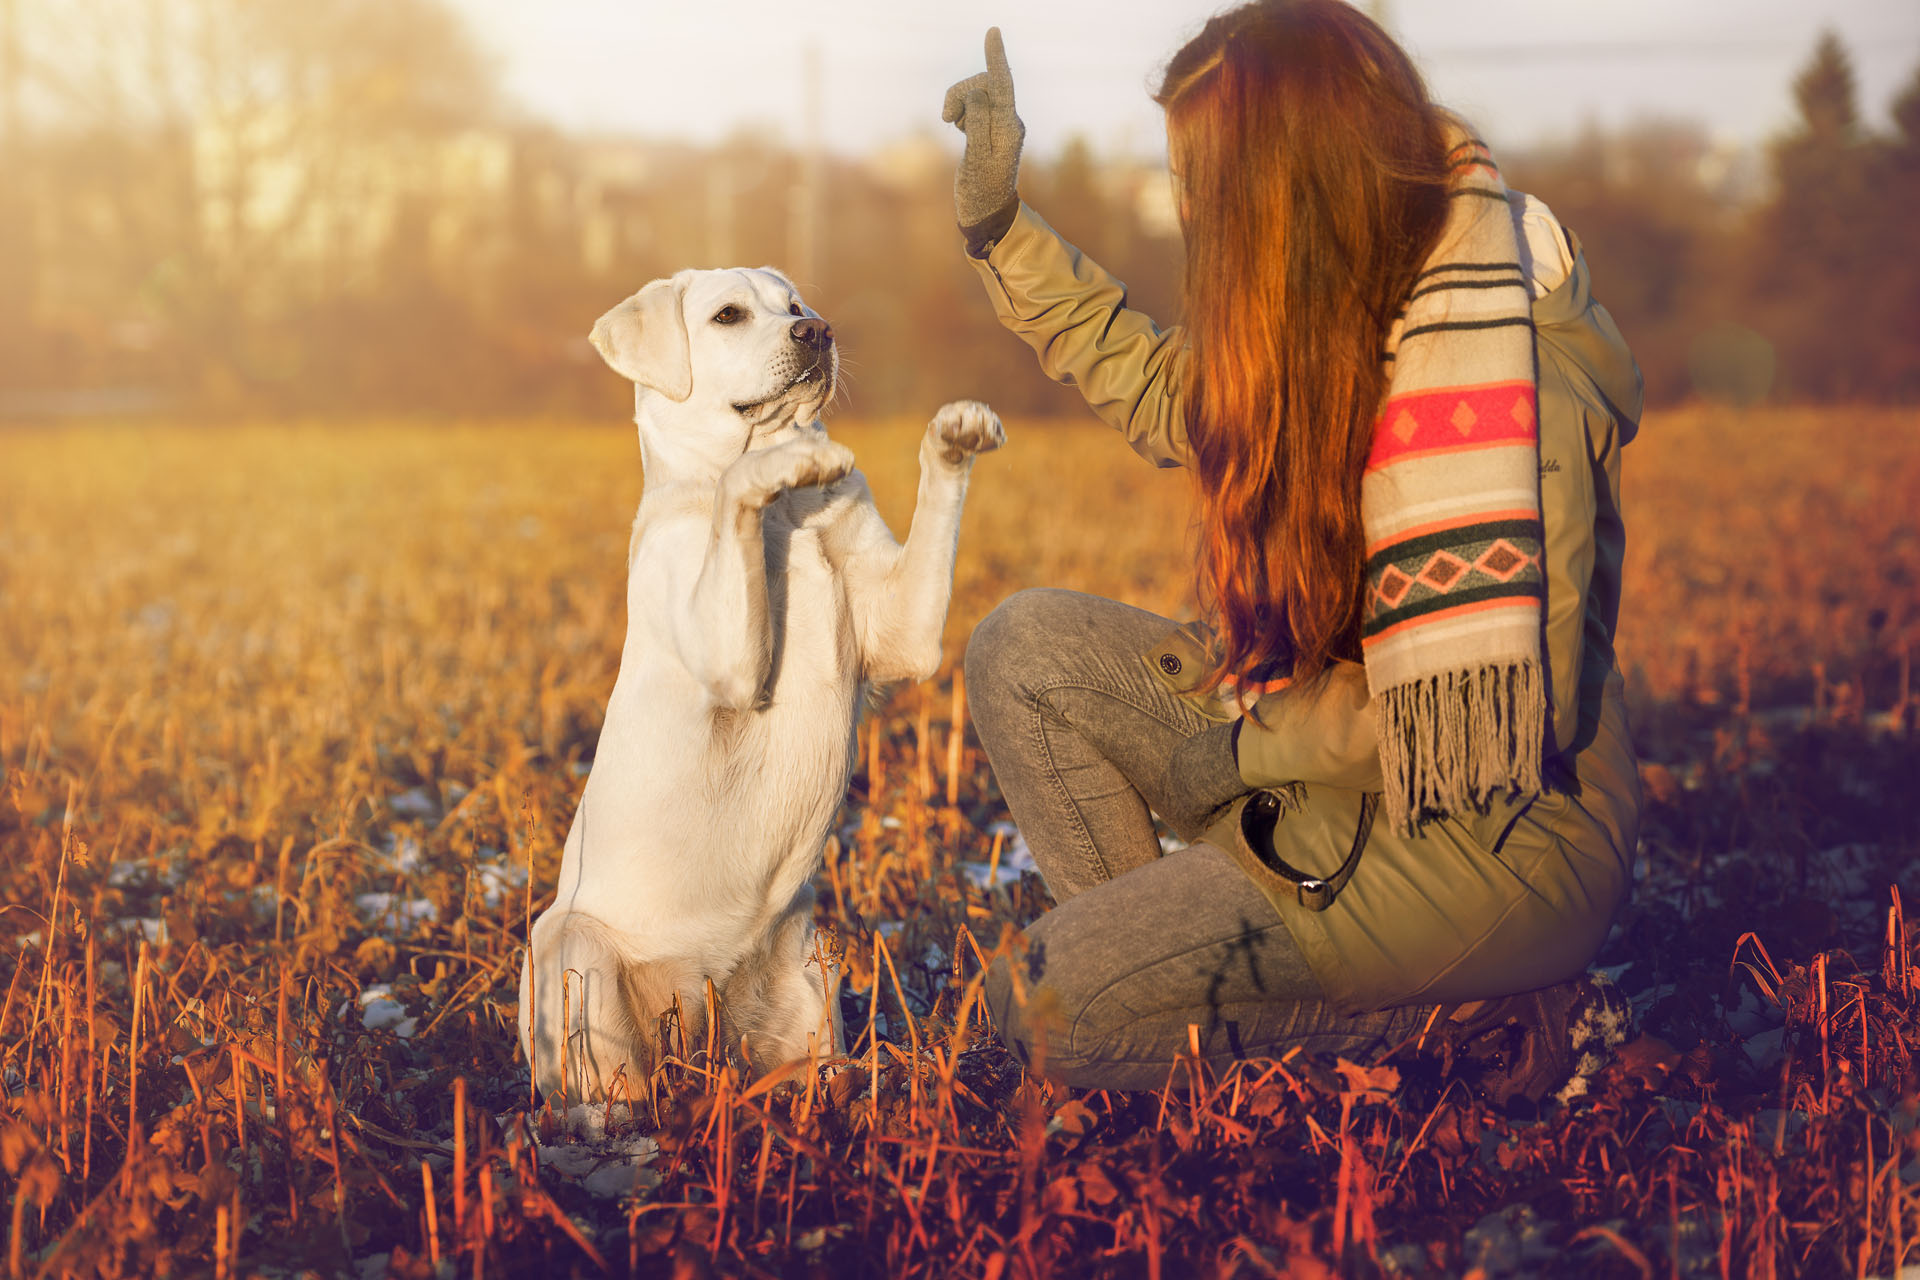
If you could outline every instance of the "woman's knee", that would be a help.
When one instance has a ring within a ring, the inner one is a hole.
[[[965,658],[970,684],[974,678],[976,666],[983,677],[991,677],[1007,671],[1025,669],[1059,650],[1059,633],[1068,630],[1079,593],[1055,588],[1026,588],[1006,598],[976,625],[970,637]]]
[[[1103,983],[1084,958],[1072,955],[1071,937],[1049,940],[1059,908],[1029,926],[1021,954],[997,956],[985,974],[984,991],[987,1008],[1004,1043],[1024,1065],[1044,1070],[1052,1077],[1085,1065],[1085,1015]]]
[[[988,969],[984,979],[984,998],[993,1024],[1003,1043],[1023,1065],[1031,1065],[1031,1044],[1028,1030],[1021,1016],[1024,1001],[1016,999],[1012,960],[1003,955],[995,959]]]
[[[1050,588],[1030,588],[1008,597],[976,625],[969,639],[963,662],[970,702],[989,717],[1030,704],[1054,672],[1063,649],[1061,638],[1075,593]]]
[[[1070,1011],[1064,1008],[1060,992],[1049,986],[1016,981],[1013,970],[1020,960],[1001,957],[988,969],[985,986],[986,1003],[1003,1044],[1022,1065],[1059,1080],[1083,1064],[1074,1052]]]

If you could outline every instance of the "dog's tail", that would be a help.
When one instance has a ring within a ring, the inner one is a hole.
[[[545,917],[535,926],[531,958],[522,975],[521,1022],[523,1047],[532,1059],[535,1081],[542,1094],[568,1106],[587,1101],[639,1101],[651,1097],[655,1071],[667,1057],[690,1058],[705,1050],[710,1025],[708,984],[696,965],[676,959],[637,960],[608,925],[584,912],[566,912],[557,918]]]

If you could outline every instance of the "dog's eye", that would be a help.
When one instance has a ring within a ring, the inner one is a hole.
[[[730,325],[738,323],[747,318],[744,310],[734,304],[727,304],[718,310],[712,317],[712,323],[723,325]]]
[[[800,305],[796,302],[790,302],[789,310],[789,314],[795,316],[800,316],[804,314],[803,310]]]

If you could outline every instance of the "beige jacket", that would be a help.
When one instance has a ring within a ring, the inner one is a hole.
[[[1538,364],[1542,510],[1547,564],[1546,649],[1553,694],[1547,789],[1425,825],[1409,838],[1376,823],[1353,879],[1325,912],[1305,911],[1286,884],[1241,850],[1232,850],[1287,921],[1332,1000],[1350,1010],[1421,1001],[1467,1001],[1542,987],[1577,973],[1593,958],[1629,888],[1641,799],[1613,646],[1625,538],[1619,507],[1620,450],[1635,432],[1641,409],[1641,376],[1609,315],[1593,298],[1578,242],[1567,237],[1571,272],[1533,303]],[[1188,458],[1183,409],[1187,351],[1178,328],[1162,329],[1128,305],[1124,286],[1062,239],[1024,203],[1011,229],[974,264],[1003,324],[1032,346],[1049,376],[1080,389],[1091,408],[1157,467],[1183,466]],[[1372,707],[1363,668],[1343,662],[1316,686],[1266,695],[1239,734],[1240,771],[1252,788],[1297,784],[1302,806],[1284,818],[1275,834],[1276,852],[1306,873],[1330,875],[1353,844],[1363,794],[1381,786]],[[1233,711],[1194,691],[1209,667],[1202,632],[1190,627],[1173,631],[1142,660],[1216,720]],[[1540,210],[1516,196],[1516,215]]]

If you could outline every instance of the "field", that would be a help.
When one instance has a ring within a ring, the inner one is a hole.
[[[1158,1095],[1069,1094],[1025,1080],[998,1046],[979,1006],[980,959],[1044,907],[952,683],[970,626],[1008,592],[1029,585],[1076,586],[1177,615],[1189,610],[1183,480],[1142,465],[1097,426],[1022,422],[975,471],[942,675],[870,715],[838,838],[818,878],[821,916],[844,947],[851,1072],[755,1088],[695,1047],[585,1136],[532,1104],[511,1028],[525,920],[543,906],[613,676],[623,625],[622,564],[641,475],[630,428],[617,425],[185,427],[100,425],[0,433],[0,1074],[0,1183],[10,1275],[379,1276],[562,1274],[904,1276],[1886,1276],[1920,1256],[1920,954],[1900,895],[1920,901],[1913,651],[1920,646],[1920,413],[1702,410],[1653,414],[1627,455],[1630,552],[1621,643],[1650,806],[1635,897],[1600,960],[1633,998],[1644,1035],[1567,1108],[1510,1115],[1411,1053],[1375,1063],[1252,1062],[1219,1079],[1183,1065]],[[842,425],[892,522],[905,529],[918,423]]]

